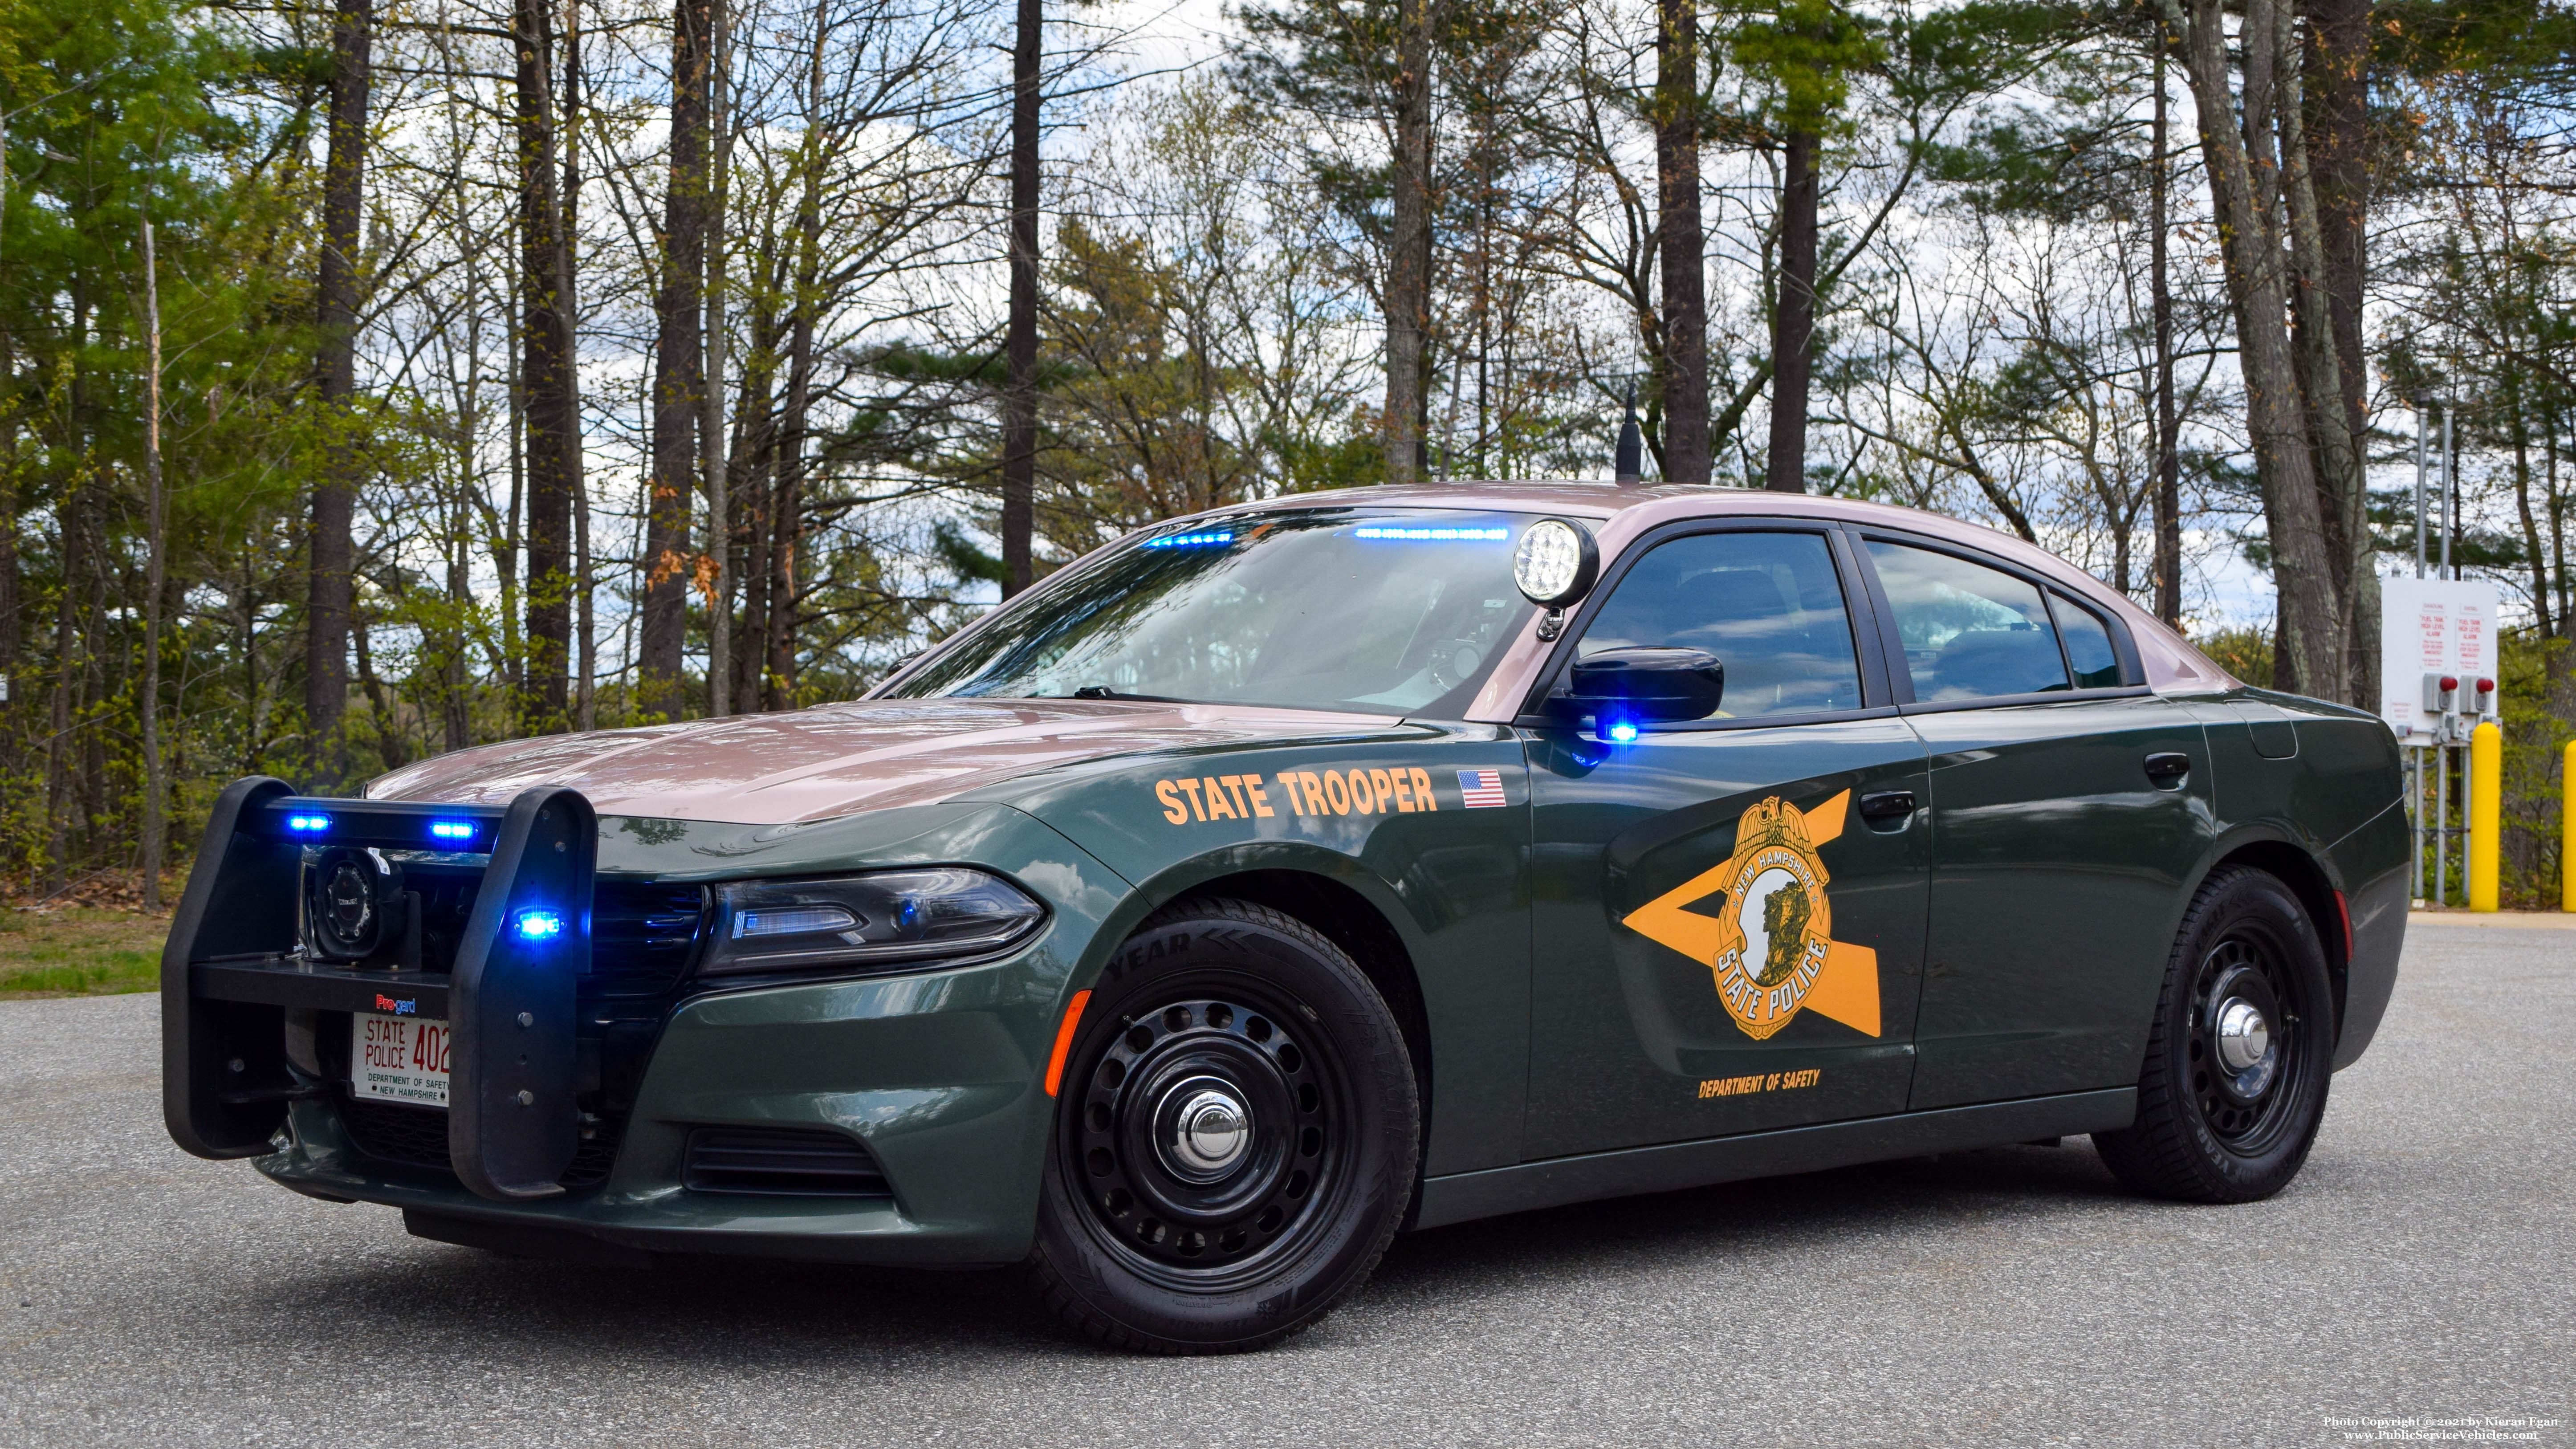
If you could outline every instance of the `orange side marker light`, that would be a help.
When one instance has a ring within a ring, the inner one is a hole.
[[[1044,1084],[1047,1096],[1057,1096],[1062,1075],[1078,1023],[1091,994],[1088,989],[1074,994],[1064,1015],[1056,1037]]]

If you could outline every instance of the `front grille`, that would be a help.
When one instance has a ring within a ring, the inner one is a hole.
[[[659,996],[673,987],[689,966],[703,926],[706,903],[702,887],[602,880],[594,883],[592,914],[592,963],[583,994],[607,997]]]
[[[445,1173],[453,1172],[448,1143],[448,1113],[437,1109],[344,1097],[337,1106],[341,1122],[360,1153],[378,1162]],[[558,1180],[567,1191],[584,1191],[603,1183],[612,1167],[624,1124],[623,1115],[585,1120],[573,1160]]]
[[[579,981],[583,1057],[599,1068],[580,1098],[582,1124],[574,1158],[558,1180],[568,1192],[599,1187],[611,1171],[666,1002],[692,963],[706,913],[704,888],[602,879],[594,882],[591,971]],[[326,1074],[342,1086],[335,1103],[343,1125],[358,1153],[381,1165],[451,1174],[446,1111],[355,1097],[347,1093],[349,1017],[334,1012],[319,1033]],[[479,882],[471,872],[413,868],[424,892],[425,957],[446,970]]]
[[[347,1097],[339,1103],[339,1118],[354,1143],[364,1155],[383,1162],[449,1171],[448,1114],[443,1110]]]
[[[832,1131],[799,1129],[702,1128],[690,1133],[683,1182],[691,1190],[719,1193],[885,1198],[892,1195],[886,1180],[865,1146],[849,1136]]]

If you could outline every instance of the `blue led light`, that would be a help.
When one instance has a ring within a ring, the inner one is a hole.
[[[1617,720],[1610,723],[1605,730],[1606,737],[1613,742],[1622,743],[1632,742],[1638,735],[1638,728],[1634,722],[1627,720]]]
[[[1511,536],[1506,528],[1411,527],[1362,526],[1353,530],[1353,535],[1358,538],[1410,541],[1453,541],[1476,542],[1505,541]]]
[[[287,817],[287,827],[292,832],[306,834],[316,834],[328,831],[332,821],[327,814],[310,814],[295,814]]]
[[[429,824],[429,832],[432,837],[442,840],[469,840],[475,835],[475,826],[469,821],[435,820]]]
[[[1231,543],[1233,535],[1226,531],[1208,532],[1168,535],[1147,540],[1140,546],[1151,549],[1216,546]]]
[[[522,940],[541,941],[553,939],[563,934],[567,924],[564,916],[554,910],[532,909],[519,912],[513,923],[513,929]]]

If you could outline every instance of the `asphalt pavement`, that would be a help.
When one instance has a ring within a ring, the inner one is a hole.
[[[2186,1208],[2125,1197],[2084,1143],[1999,1149],[1570,1208],[1410,1235],[1355,1300],[1315,1329],[1259,1356],[1158,1362],[1100,1352],[1035,1320],[1012,1274],[941,1274],[708,1261],[638,1272],[517,1261],[407,1237],[393,1210],[315,1203],[171,1146],[158,1119],[156,1000],[143,996],[0,1004],[0,1443],[250,1446],[1041,1444],[1050,1446],[1830,1443],[2316,1445],[2532,1430],[2456,1420],[2550,1420],[2522,1442],[2568,1444],[2576,1354],[2576,931],[2417,926],[2391,1017],[2365,1060],[2336,1078],[2323,1135],[2301,1179],[2269,1203]]]

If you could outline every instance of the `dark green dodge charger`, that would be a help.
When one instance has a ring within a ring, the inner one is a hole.
[[[1729,490],[1486,485],[1306,495],[1150,528],[1068,566],[848,704],[461,750],[393,773],[354,799],[301,798],[272,778],[236,782],[216,807],[163,962],[166,1117],[175,1140],[320,1199],[396,1205],[415,1234],[515,1253],[620,1259],[692,1251],[904,1264],[1025,1264],[1049,1310],[1103,1341],[1170,1353],[1255,1347],[1317,1319],[1360,1282],[1398,1230],[1612,1195],[2087,1132],[2123,1183],[2169,1199],[2230,1203],[2280,1190],[2311,1149],[2334,1071],[2362,1053],[2389,1002],[2405,919],[2408,836],[2394,737],[2367,714],[2247,688],[2083,572],[2004,535],[1900,509]]]

